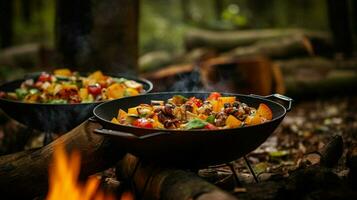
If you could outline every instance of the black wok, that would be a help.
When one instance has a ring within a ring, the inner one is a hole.
[[[119,108],[124,110],[142,103],[150,103],[151,100],[166,100],[177,94],[182,95],[187,97],[194,96],[201,98],[206,98],[210,93],[175,92],[173,93],[155,93],[119,99],[104,103],[97,106],[93,111],[95,118],[104,128],[95,130],[96,133],[106,135],[112,138],[116,143],[129,152],[141,158],[148,159],[163,165],[167,165],[187,168],[195,168],[224,163],[234,160],[241,157],[254,150],[264,142],[278,126],[285,116],[287,111],[291,110],[292,99],[278,94],[271,95],[266,97],[251,95],[223,94],[223,95],[236,96],[241,102],[245,102],[250,106],[257,107],[261,103],[267,104],[271,109],[273,113],[273,119],[269,122],[257,125],[231,129],[211,130],[161,130],[140,128],[115,124],[110,122],[113,117],[116,116]],[[268,99],[277,99],[286,103],[286,107]]]
[[[27,126],[41,131],[57,133],[63,133],[72,129],[87,119],[92,116],[92,112],[93,108],[103,102],[71,104],[50,104],[30,103],[26,103],[18,101],[0,98],[0,107],[8,116]],[[0,86],[0,91],[10,92],[18,88],[25,79],[37,77],[39,73],[33,73],[23,79],[15,80],[4,84]],[[113,77],[121,77],[134,80],[144,85],[145,92],[148,92],[152,90],[152,83],[147,80],[123,75],[110,75]]]

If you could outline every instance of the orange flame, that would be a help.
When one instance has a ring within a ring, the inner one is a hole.
[[[112,195],[108,195],[98,189],[100,181],[97,177],[91,177],[83,184],[79,184],[78,178],[80,171],[80,155],[78,151],[73,151],[67,158],[64,148],[60,145],[56,146],[53,159],[53,164],[50,168],[49,173],[49,191],[47,195],[46,200],[64,200],[62,199],[71,200],[113,200],[116,198]],[[133,200],[131,192],[129,196],[123,193],[122,200]]]

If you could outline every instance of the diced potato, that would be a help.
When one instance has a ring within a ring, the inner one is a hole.
[[[214,107],[214,111],[216,109],[217,111],[215,112],[218,112],[223,108],[225,103],[232,103],[236,101],[236,97],[232,96],[227,96],[229,97],[218,97],[217,102],[216,106],[215,104],[216,107]]]
[[[127,116],[127,114],[124,110],[120,109],[119,110],[118,114],[117,119],[121,120],[126,118]]]
[[[62,68],[64,69],[60,69],[54,70],[54,74],[58,76],[65,76],[67,77],[72,75],[72,74],[71,70],[70,70],[66,68]]]
[[[125,92],[126,96],[134,96],[139,95],[139,93],[136,89],[132,88],[126,88]]]
[[[106,93],[106,94],[108,98],[109,99],[113,99],[120,98],[124,96],[125,88],[126,87],[122,85],[117,83],[115,83],[113,84],[107,88]]]
[[[79,95],[82,101],[83,100],[84,100],[88,98],[88,89],[86,88],[81,88],[79,91]]]
[[[89,75],[90,80],[91,79],[95,79],[97,81],[104,80],[108,77],[106,76],[99,70],[97,71],[96,71]]]
[[[128,109],[128,114],[133,115],[138,115],[137,108],[138,107],[133,107]]]
[[[210,102],[212,106],[212,110],[215,112],[220,112],[221,106],[220,108],[219,104],[217,100],[210,100]]]
[[[248,116],[245,120],[245,124],[248,125],[257,125],[265,122],[266,120],[266,119],[256,114],[257,115],[252,116]]]
[[[229,115],[226,120],[226,126],[230,128],[236,128],[241,126],[242,124],[242,122],[232,115]]]
[[[258,108],[256,112],[257,115],[259,115],[264,118],[268,120],[271,120],[273,116],[273,114],[271,110],[266,104],[262,103],[261,103]]]
[[[111,121],[111,122],[116,124],[120,124],[118,120],[117,119],[113,117]]]

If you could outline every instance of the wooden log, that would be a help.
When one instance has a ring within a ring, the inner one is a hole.
[[[356,76],[355,76],[357,60],[355,59],[341,60],[337,60],[319,57],[311,57],[307,58],[301,58],[285,60],[279,60],[274,62],[277,66],[278,64],[284,75],[284,81],[286,86],[287,94],[299,99],[302,98],[311,98],[327,96],[342,94],[342,95],[355,94],[356,88]]]
[[[147,72],[159,69],[170,64],[172,62],[173,56],[169,53],[165,51],[153,51],[155,52],[150,52],[143,55],[139,58],[139,66],[140,72],[144,73]]]
[[[312,74],[310,73],[305,74],[305,81],[303,77],[298,78],[289,76],[285,77],[286,90],[287,90],[286,94],[291,97],[297,100],[310,99],[314,99],[318,97],[329,97],[343,95],[355,95],[357,90],[357,77],[354,70],[333,70],[327,75],[316,80],[311,78]]]
[[[159,199],[168,200],[182,200],[186,199],[199,200],[212,200],[216,199],[227,200],[234,200],[236,198],[200,178],[194,173],[177,169],[160,168],[160,167],[152,163],[141,161],[133,155],[127,154],[118,164],[116,169],[117,177],[125,181],[129,179],[134,182],[135,190],[140,195],[139,198],[149,200]]]
[[[272,39],[267,40],[259,41],[251,45],[243,47],[238,47],[230,51],[224,55],[236,57],[243,57],[260,55],[265,56],[272,58],[283,58],[302,55],[313,55],[314,51],[313,46],[309,39],[305,35],[295,34],[297,35],[288,36]]]
[[[81,172],[81,177],[86,177],[114,165],[117,161],[121,159],[124,153],[104,137],[99,135],[93,134],[93,130],[101,125],[87,121],[43,148],[35,150],[30,150],[0,157],[0,192],[2,196],[9,197],[12,199],[30,199],[41,195],[45,195],[47,191],[48,175],[48,168],[51,163],[51,159],[54,148],[57,144],[62,143],[68,151],[75,149],[79,151],[82,157]]]
[[[304,36],[314,43],[320,44],[323,46],[330,46],[331,40],[329,34],[324,32],[317,32],[299,29],[267,29],[255,30],[233,31],[213,31],[198,29],[194,29],[187,32],[184,39],[186,48],[188,50],[199,47],[206,47],[222,51],[232,49],[239,46],[246,46],[251,45],[259,41],[275,39],[280,38],[291,37],[297,35]]]
[[[4,65],[14,67],[26,68],[27,69],[32,68],[30,69],[38,68],[39,70],[50,66],[51,58],[54,54],[52,50],[40,44],[34,43],[28,43],[30,44],[25,44],[11,47],[4,49],[0,52],[0,65]]]
[[[149,73],[154,71],[158,71],[165,67],[169,67],[172,65],[183,65],[191,63],[200,63],[204,61],[217,56],[217,54],[214,50],[206,48],[197,48],[183,54],[176,55],[172,55],[167,52],[163,51],[158,51],[150,52],[141,56],[139,60],[139,64],[140,72],[143,73]]]

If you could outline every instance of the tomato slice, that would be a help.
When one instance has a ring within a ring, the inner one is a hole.
[[[198,107],[201,107],[202,105],[203,104],[201,100],[195,97],[191,97],[188,101],[189,104],[194,104]]]
[[[88,88],[88,92],[93,95],[96,96],[100,94],[101,94],[102,87],[98,84],[94,84],[96,85],[89,85]]]
[[[41,74],[38,78],[38,81],[42,82],[51,81],[51,75],[47,73],[44,72],[42,73]]]
[[[135,119],[137,120],[133,121],[132,125],[137,127],[144,128],[153,128],[153,124],[151,122],[144,118],[138,118],[140,119]]]
[[[205,127],[205,129],[214,130],[219,129],[217,127],[210,123],[207,123]]]
[[[220,96],[221,98],[221,94],[217,92],[213,92],[209,95],[208,99],[211,100],[217,100]]]

